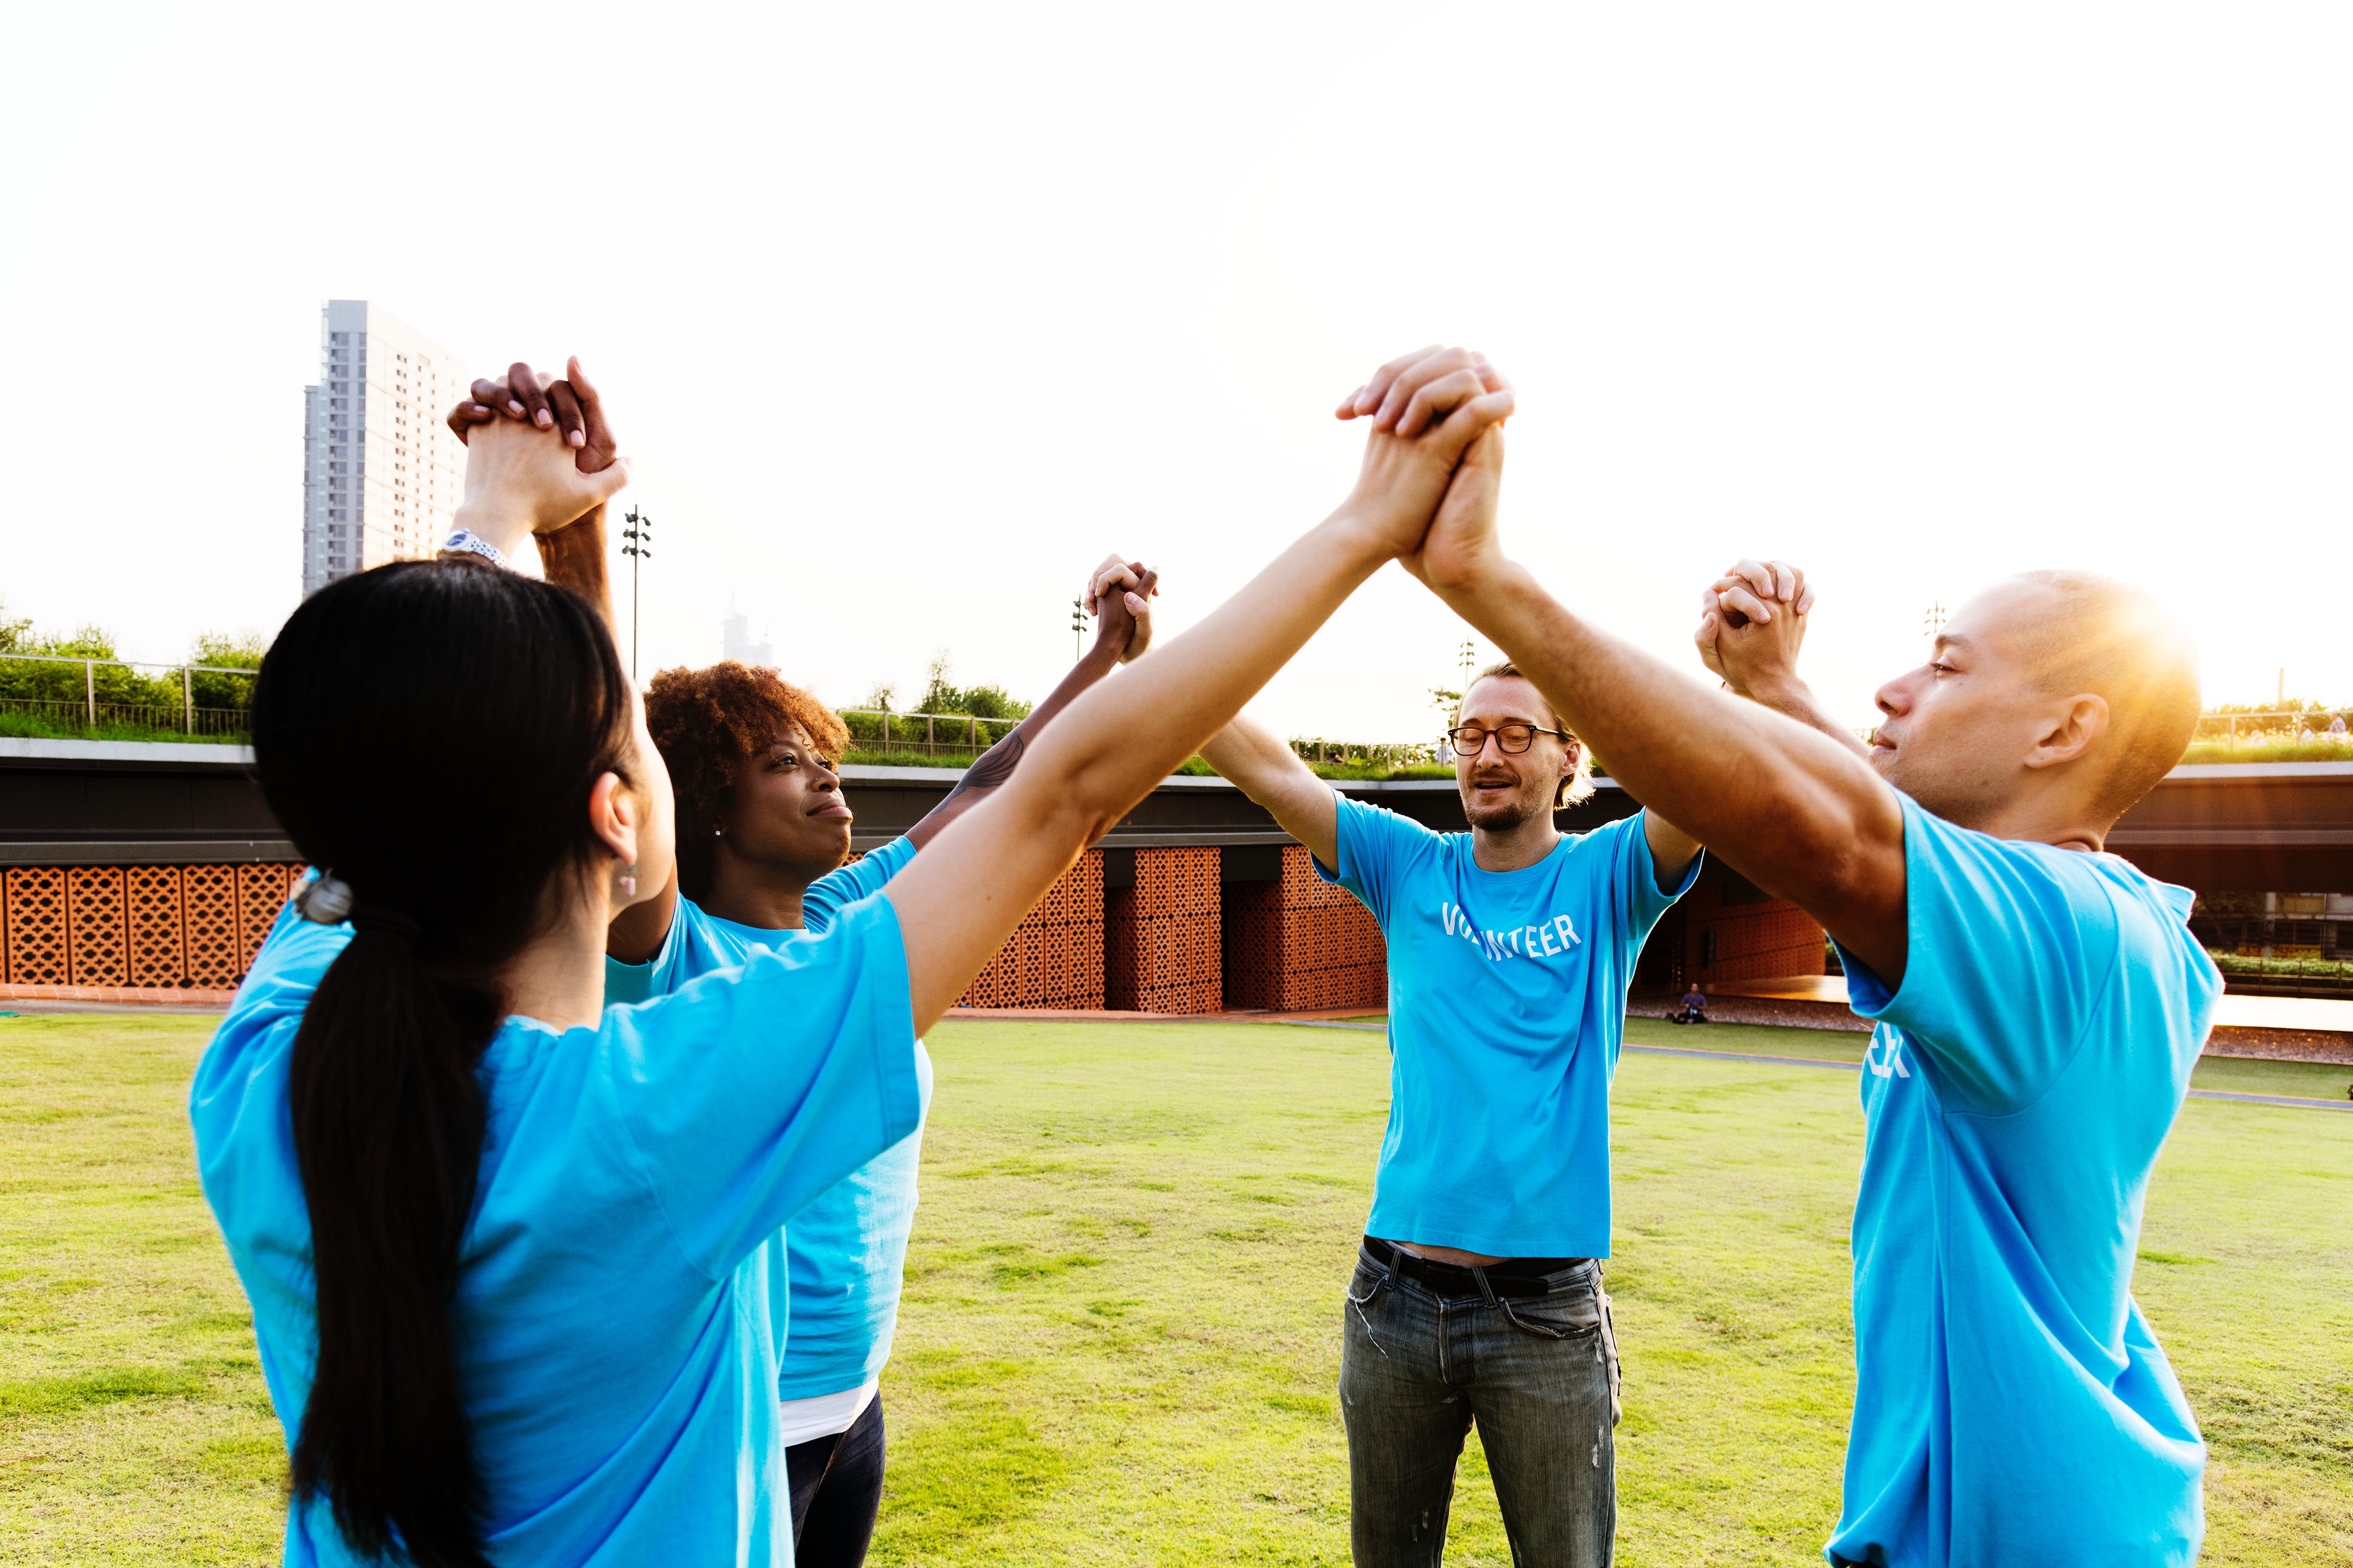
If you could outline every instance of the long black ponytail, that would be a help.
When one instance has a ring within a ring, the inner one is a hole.
[[[355,935],[325,974],[300,1025],[290,1075],[291,1129],[311,1219],[318,1330],[317,1369],[290,1463],[297,1497],[326,1496],[349,1546],[370,1557],[403,1551],[422,1568],[482,1565],[483,1486],[464,1410],[451,1310],[487,1118],[477,1065],[507,1011],[501,970],[559,916],[581,870],[605,859],[586,810],[596,777],[632,770],[629,687],[601,618],[563,588],[471,562],[386,566],[335,583],[302,604],[276,639],[257,679],[252,726],[261,785],[271,808],[302,854],[352,888]]]

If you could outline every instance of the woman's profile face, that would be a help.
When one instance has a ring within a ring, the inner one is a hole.
[[[842,796],[833,758],[822,753],[797,725],[789,725],[766,749],[740,763],[720,824],[726,851],[764,868],[807,883],[840,866],[850,847],[852,814]]]

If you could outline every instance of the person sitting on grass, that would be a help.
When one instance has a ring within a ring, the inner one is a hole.
[[[1682,998],[1683,1012],[1672,1021],[1683,1025],[1704,1024],[1707,1022],[1705,1011],[1707,997],[1694,982]]]
[[[270,809],[322,877],[280,915],[198,1066],[189,1100],[201,1184],[252,1307],[262,1367],[291,1453],[285,1562],[352,1564],[397,1556],[424,1568],[638,1563],[767,1566],[792,1563],[765,1247],[794,1213],[915,1131],[921,1113],[915,1046],[1079,854],[1234,714],[1368,575],[1419,542],[1465,446],[1512,409],[1512,393],[1468,353],[1444,350],[1416,361],[1400,424],[1371,437],[1351,496],[1219,608],[1110,690],[1089,690],[1030,749],[1026,766],[937,837],[883,891],[841,910],[823,937],[786,942],[635,1007],[603,1006],[607,928],[670,880],[673,821],[670,780],[604,619],[580,595],[491,564],[604,502],[627,469],[583,475],[554,430],[495,419],[471,433],[460,522],[480,559],[396,563],[341,580],[298,605],[261,666],[252,711],[259,775]]]
[[[2141,590],[2084,572],[2032,572],[2001,582],[1965,605],[1936,638],[1929,660],[1879,688],[1880,724],[1866,749],[1818,706],[1796,675],[1803,580],[1779,563],[1744,563],[1711,587],[1697,636],[1703,657],[1739,695],[1706,689],[1561,605],[1501,548],[1495,520],[1503,443],[1492,431],[1466,458],[1423,548],[1404,563],[1527,673],[1565,724],[1607,752],[1614,776],[1771,895],[1791,900],[1823,924],[1841,950],[1853,1008],[1875,1026],[1860,1086],[1869,1131],[1852,1231],[1856,1384],[1841,1515],[1824,1552],[1832,1564],[2189,1564],[2201,1542],[2203,1445],[2177,1381],[2128,1291],[2144,1196],[2211,1023],[2221,978],[2186,924],[2193,899],[2102,849],[2108,828],[2182,756],[2200,710],[2196,648],[2178,621]]]
[[[1261,725],[1238,718],[1202,749],[1205,759],[1309,849],[1317,876],[1347,888],[1377,916],[1388,946],[1392,1096],[1370,1214],[1343,1310],[1340,1398],[1349,1447],[1352,1552],[1358,1568],[1434,1564],[1442,1552],[1460,1452],[1475,1422],[1515,1562],[1596,1568],[1611,1561],[1615,1529],[1614,1442],[1620,1388],[1617,1341],[1600,1263],[1610,1252],[1609,1096],[1622,1037],[1626,992],[1648,931],[1697,877],[1699,843],[1651,810],[1575,836],[1561,833],[1554,814],[1592,794],[1587,749],[1516,666],[1485,668],[1464,693],[1451,738],[1468,833],[1443,834],[1336,792]],[[1395,367],[1342,415],[1375,414],[1377,431],[1396,417]]]

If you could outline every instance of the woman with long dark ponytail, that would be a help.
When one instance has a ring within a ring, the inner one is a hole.
[[[920,1115],[915,1046],[1082,849],[1224,723],[1367,574],[1419,542],[1468,443],[1510,410],[1510,393],[1469,356],[1449,350],[1389,367],[1400,417],[1378,424],[1350,500],[1197,627],[1043,732],[1015,777],[945,830],[881,892],[836,911],[822,939],[783,944],[638,1006],[603,1008],[604,947],[612,919],[668,884],[673,858],[670,783],[598,613],[567,590],[473,562],[404,563],[332,584],[299,607],[266,658],[255,697],[255,747],[265,795],[300,850],[328,872],[280,917],[198,1068],[190,1102],[203,1184],[252,1305],[264,1370],[293,1458],[287,1563],[788,1564],[792,1559],[765,1245],[807,1203],[913,1131]],[[471,437],[462,524],[490,561],[601,504],[627,470],[584,477],[554,431],[497,420]]]

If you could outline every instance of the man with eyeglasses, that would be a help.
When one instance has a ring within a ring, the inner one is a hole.
[[[1553,814],[1592,795],[1589,755],[1514,666],[1485,668],[1464,694],[1451,741],[1469,832],[1446,834],[1335,792],[1272,733],[1241,717],[1204,747],[1204,757],[1311,850],[1318,875],[1345,886],[1376,914],[1388,947],[1392,1100],[1370,1217],[1343,1312],[1342,1408],[1350,1447],[1353,1553],[1358,1568],[1417,1568],[1440,1562],[1461,1447],[1475,1419],[1516,1563],[1586,1568],[1610,1562],[1615,1520],[1613,1429],[1619,1415],[1618,1354],[1601,1265],[1610,1247],[1608,1096],[1622,1034],[1625,994],[1645,936],[1697,875],[1699,842],[1649,811],[1575,836],[1561,833]]]

